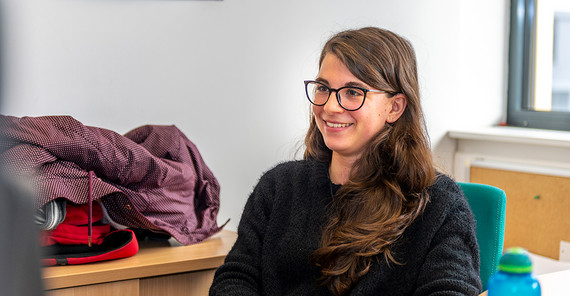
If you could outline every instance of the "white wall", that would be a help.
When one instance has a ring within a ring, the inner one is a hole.
[[[506,69],[508,30],[508,0],[468,1],[464,0],[396,1],[291,0],[285,1],[263,0],[185,1],[151,0],[5,0],[5,71],[3,113],[18,116],[35,116],[53,114],[69,114],[88,125],[103,127],[122,133],[143,124],[176,124],[197,146],[222,185],[219,222],[232,218],[228,228],[235,229],[248,194],[261,174],[278,162],[293,158],[298,142],[302,140],[307,124],[309,106],[304,97],[302,80],[315,76],[320,47],[332,33],[342,29],[369,25],[385,27],[407,37],[416,46],[424,106],[434,149],[446,167],[451,167],[450,144],[443,138],[447,129],[491,125],[502,119],[506,93]]]

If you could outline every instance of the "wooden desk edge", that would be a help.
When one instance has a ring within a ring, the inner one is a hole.
[[[215,269],[220,266],[237,238],[237,234],[233,231],[223,230],[213,236],[197,244],[186,246],[167,247],[153,248],[149,250],[141,249],[135,256],[116,260],[80,265],[44,267],[43,272],[43,279],[44,289],[49,290],[95,284],[148,277],[211,269]],[[164,257],[165,253],[168,261],[163,261]],[[168,255],[173,255],[171,259]]]

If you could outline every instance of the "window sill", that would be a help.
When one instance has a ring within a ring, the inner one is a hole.
[[[453,160],[453,175],[460,181],[469,180],[469,168],[475,161],[480,166],[492,166],[496,168],[500,167],[509,170],[539,172],[549,175],[570,176],[570,132],[527,128],[494,126],[489,127],[448,131],[448,137],[455,141],[455,146]]]
[[[510,143],[515,143],[544,146],[557,147],[565,147],[570,148],[570,132],[564,131],[537,129],[517,127],[512,127],[494,126],[492,127],[487,127],[474,129],[454,130],[448,132],[448,136],[453,139],[460,140],[469,140],[488,141]]]

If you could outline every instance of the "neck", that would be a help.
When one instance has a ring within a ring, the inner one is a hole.
[[[333,153],[329,170],[330,178],[333,183],[343,185],[348,181],[350,174],[352,168],[357,158],[358,157],[346,157],[333,152]]]

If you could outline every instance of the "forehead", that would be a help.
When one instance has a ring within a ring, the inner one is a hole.
[[[356,77],[336,55],[332,53],[327,53],[320,66],[319,72],[317,78],[317,79],[328,83],[332,87],[341,87],[341,86],[358,84],[361,85],[366,86],[366,84]]]

